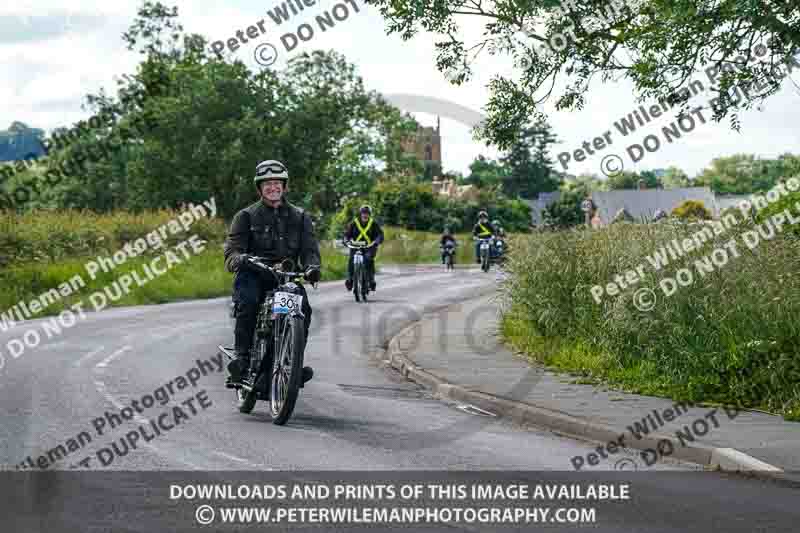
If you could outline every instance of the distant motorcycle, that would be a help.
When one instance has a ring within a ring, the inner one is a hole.
[[[503,263],[505,259],[506,250],[506,246],[505,239],[501,237],[495,237],[494,240],[493,247],[492,262],[499,264]]]
[[[488,272],[490,268],[491,262],[491,256],[492,240],[494,240],[491,237],[487,238],[476,238],[479,242],[479,253],[481,268],[484,272]]]
[[[367,295],[369,292],[369,275],[366,262],[364,255],[364,251],[375,244],[368,245],[364,243],[351,241],[344,244],[346,247],[355,251],[353,258],[353,285],[352,289],[356,302],[367,302]]]
[[[454,269],[455,253],[455,244],[451,242],[448,242],[441,251],[444,256],[446,268],[449,271]]]
[[[259,309],[250,356],[250,372],[241,384],[230,384],[236,391],[240,413],[251,413],[257,400],[270,401],[270,412],[274,425],[284,425],[290,418],[303,383],[303,367],[305,344],[305,318],[302,312],[302,292],[300,288],[304,279],[304,273],[294,272],[295,264],[288,259],[276,267],[269,267],[262,258],[248,257],[248,267],[264,276],[278,281],[277,289],[268,292]],[[220,345],[218,349],[232,361],[235,357],[234,350]]]

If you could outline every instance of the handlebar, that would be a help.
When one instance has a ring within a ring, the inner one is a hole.
[[[266,259],[262,257],[252,256],[247,256],[247,264],[266,272],[269,272],[275,275],[281,275],[288,278],[305,278],[306,272],[301,272],[285,271],[281,269],[282,264],[280,262],[274,266],[270,266],[266,263]],[[319,269],[317,265],[316,267],[308,267]]]
[[[344,242],[345,248],[346,247],[350,249],[365,249],[369,248],[379,243],[375,242],[372,242],[374,243],[368,245],[364,243],[348,241]]]

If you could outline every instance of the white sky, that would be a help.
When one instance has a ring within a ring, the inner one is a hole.
[[[127,50],[120,36],[130,25],[141,2],[85,0],[75,1],[33,0],[0,7],[0,79],[0,129],[6,129],[14,119],[46,130],[70,124],[89,115],[80,108],[86,93],[96,93],[101,86],[113,91],[118,75],[133,72],[140,56]],[[367,87],[388,95],[400,93],[445,99],[481,112],[489,97],[487,85],[493,75],[512,72],[508,60],[483,54],[478,61],[475,78],[460,88],[449,84],[435,66],[434,35],[420,34],[406,43],[396,35],[386,36],[384,22],[376,9],[354,0],[360,11],[350,10],[350,16],[323,34],[313,22],[313,17],[342,2],[338,0],[324,0],[277,27],[267,15],[267,10],[281,4],[275,0],[236,0],[225,5],[213,0],[174,0],[168,5],[177,5],[185,31],[203,34],[212,41],[232,38],[236,31],[264,19],[267,33],[241,46],[235,54],[255,70],[259,68],[252,57],[258,43],[270,42],[279,49],[279,60],[270,68],[279,68],[294,54],[319,48],[337,50],[355,64]],[[731,131],[727,123],[698,125],[697,129],[669,145],[659,131],[674,119],[665,115],[627,137],[620,136],[613,124],[638,106],[627,81],[593,86],[584,111],[555,112],[550,104],[550,121],[561,142],[551,153],[555,161],[559,152],[580,148],[582,143],[611,129],[613,145],[579,163],[570,163],[568,172],[575,174],[582,172],[600,173],[601,158],[614,154],[621,157],[626,169],[642,170],[677,165],[691,176],[708,166],[714,157],[750,152],[762,157],[773,157],[788,151],[800,152],[800,90],[786,80],[780,93],[766,102],[762,111],[752,110],[742,114],[742,133]],[[442,118],[444,169],[467,173],[469,163],[480,153],[494,158],[499,153],[472,139],[469,126],[452,119]],[[639,164],[633,165],[624,148],[651,133],[659,135],[663,145],[656,153],[648,153]],[[313,38],[287,53],[281,45],[280,37],[303,22],[311,22],[317,31]],[[469,35],[478,35],[486,20],[468,16],[463,29]],[[424,113],[414,113],[422,125],[435,125],[435,116]],[[800,86],[800,71],[794,71],[794,78]],[[708,81],[701,72],[697,79]]]

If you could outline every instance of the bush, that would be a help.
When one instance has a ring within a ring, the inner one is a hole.
[[[359,206],[367,203],[373,207],[376,220],[383,225],[396,226],[407,229],[440,233],[446,225],[454,232],[471,231],[480,210],[486,208],[490,215],[490,220],[499,219],[506,231],[517,232],[528,232],[531,219],[530,205],[521,200],[513,200],[486,192],[480,194],[477,200],[467,201],[434,195],[429,185],[411,180],[392,180],[378,183],[367,197],[350,197],[338,212],[332,217],[327,235],[331,239],[340,238],[348,224],[355,218]]]
[[[558,200],[543,210],[543,214],[544,224],[550,227],[564,229],[574,227],[584,223],[585,215],[580,206],[586,195],[586,189],[579,187],[571,190],[562,190]]]
[[[701,201],[687,200],[673,210],[671,215],[684,219],[695,219],[710,220],[712,216],[711,212],[707,209]]]
[[[764,209],[758,212],[756,216],[756,222],[760,224],[764,222],[771,217],[786,210],[796,219],[800,217],[800,192],[795,192],[783,197],[775,203],[769,205]],[[800,224],[790,224],[787,220],[781,231],[788,231],[796,236],[800,237]]]

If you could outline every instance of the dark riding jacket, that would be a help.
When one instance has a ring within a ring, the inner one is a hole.
[[[318,241],[314,233],[313,223],[307,212],[283,199],[278,209],[268,206],[261,200],[239,211],[234,218],[224,245],[225,268],[238,276],[242,253],[266,258],[268,262],[274,264],[286,259],[291,259],[306,269],[311,266],[322,267]]]
[[[495,234],[495,230],[490,223],[481,223],[479,222],[474,225],[473,230],[473,235],[480,238],[488,238]],[[480,228],[482,224],[483,228]]]
[[[373,218],[372,223],[366,234],[370,241],[378,245],[382,243],[384,239],[384,233],[379,223]],[[350,240],[356,242],[365,242],[361,236],[354,219],[349,225],[346,231],[344,240],[346,241]],[[369,222],[365,223],[361,223],[360,219],[358,219],[364,228]]]

